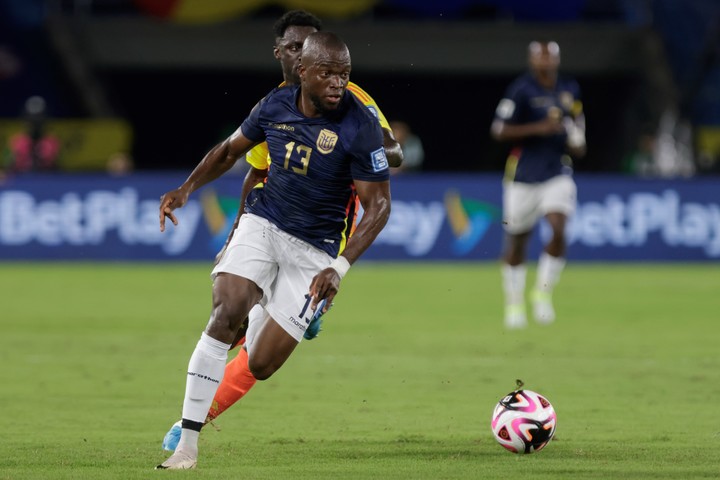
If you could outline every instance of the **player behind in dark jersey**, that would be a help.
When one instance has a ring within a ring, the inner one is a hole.
[[[552,230],[552,237],[545,246],[538,263],[536,283],[531,295],[534,317],[538,322],[546,324],[554,321],[555,315],[551,295],[564,267],[566,250],[565,228],[568,217],[572,215],[576,207],[576,186],[572,176],[572,157],[582,157],[585,153],[585,123],[578,84],[574,79],[557,74],[560,63],[560,49],[556,42],[534,42],[529,45],[528,54],[529,72],[517,78],[508,88],[496,111],[491,133],[495,140],[513,143],[513,148],[508,159],[503,186],[503,216],[506,239],[502,271],[505,296],[505,325],[509,328],[523,328],[526,324],[525,302],[526,260],[527,245],[534,226],[542,216],[546,219]]]

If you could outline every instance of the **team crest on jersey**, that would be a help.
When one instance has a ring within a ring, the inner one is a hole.
[[[323,128],[320,132],[316,142],[316,145],[319,151],[324,154],[328,154],[333,151],[338,140],[338,135],[334,132]]]

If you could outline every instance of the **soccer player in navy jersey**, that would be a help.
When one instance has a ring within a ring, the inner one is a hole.
[[[275,58],[279,61],[283,74],[283,81],[280,86],[299,85],[298,66],[303,43],[309,34],[323,29],[321,19],[306,11],[300,10],[291,10],[282,15],[274,25],[275,42],[273,50]],[[247,352],[245,348],[240,348],[238,353],[226,366],[224,375],[213,400],[206,421],[212,421],[247,394],[255,386],[256,381],[249,369]],[[217,257],[219,261],[231,239],[240,217],[244,210],[245,199],[251,190],[265,181],[269,166],[269,155],[267,143],[263,142],[252,148],[245,157],[251,167],[243,183],[241,202],[237,217],[224,247]],[[353,82],[348,82],[347,90],[360,100],[378,119],[383,131],[383,143],[390,168],[397,167],[403,162],[403,153],[381,109],[370,95]],[[247,340],[250,341],[266,319],[262,306],[258,305],[249,312],[247,326]],[[181,421],[177,421],[165,435],[162,445],[165,450],[175,450],[180,437]],[[304,338],[311,339],[318,334],[322,313],[319,309],[305,331]],[[345,235],[346,239],[354,228],[357,212],[352,207],[348,212]],[[242,343],[245,339],[245,328],[241,328],[234,343]]]
[[[371,112],[346,90],[351,70],[350,53],[338,35],[327,32],[317,32],[307,36],[301,53],[300,86],[275,89],[259,102],[237,131],[207,154],[180,187],[163,195],[160,204],[160,229],[164,232],[166,217],[178,226],[173,210],[183,206],[191,193],[227,172],[240,157],[260,142],[267,141],[272,160],[265,185],[253,190],[246,200],[246,210],[228,247],[213,271],[213,306],[210,319],[190,359],[182,418],[182,435],[174,454],[158,467],[162,469],[186,469],[196,467],[198,454],[197,441],[215,392],[222,379],[228,352],[251,308],[260,302],[270,317],[248,347],[250,371],[259,380],[267,379],[284,364],[300,341],[314,311],[324,299],[328,306],[338,292],[341,280],[350,267],[371,244],[387,222],[390,212],[389,172],[381,127]],[[353,201],[353,184],[365,213],[339,256],[348,202]]]
[[[527,323],[525,306],[526,258],[527,245],[533,228],[541,217],[545,218],[552,230],[552,237],[545,246],[538,262],[536,283],[531,295],[534,317],[539,323],[548,324],[556,319],[551,295],[565,265],[566,246],[565,229],[568,217],[574,213],[576,206],[576,186],[572,176],[572,157],[583,157],[586,149],[584,117],[578,83],[571,78],[559,75],[560,51],[558,43],[533,41],[528,48],[529,71],[515,80],[507,89],[503,99],[499,102],[490,133],[497,140],[514,144],[507,162],[503,186],[503,216],[506,239],[502,271],[505,300],[505,313],[504,320],[506,328],[523,328]]]

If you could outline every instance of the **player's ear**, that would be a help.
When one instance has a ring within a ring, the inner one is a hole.
[[[273,46],[273,53],[275,59],[280,60],[280,50],[277,44]]]

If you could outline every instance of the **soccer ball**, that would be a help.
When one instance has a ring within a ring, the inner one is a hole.
[[[499,401],[493,412],[491,426],[494,436],[498,443],[511,452],[529,454],[540,450],[546,446],[553,437],[556,429],[557,419],[553,406],[545,397],[533,391],[520,389],[510,393]]]

